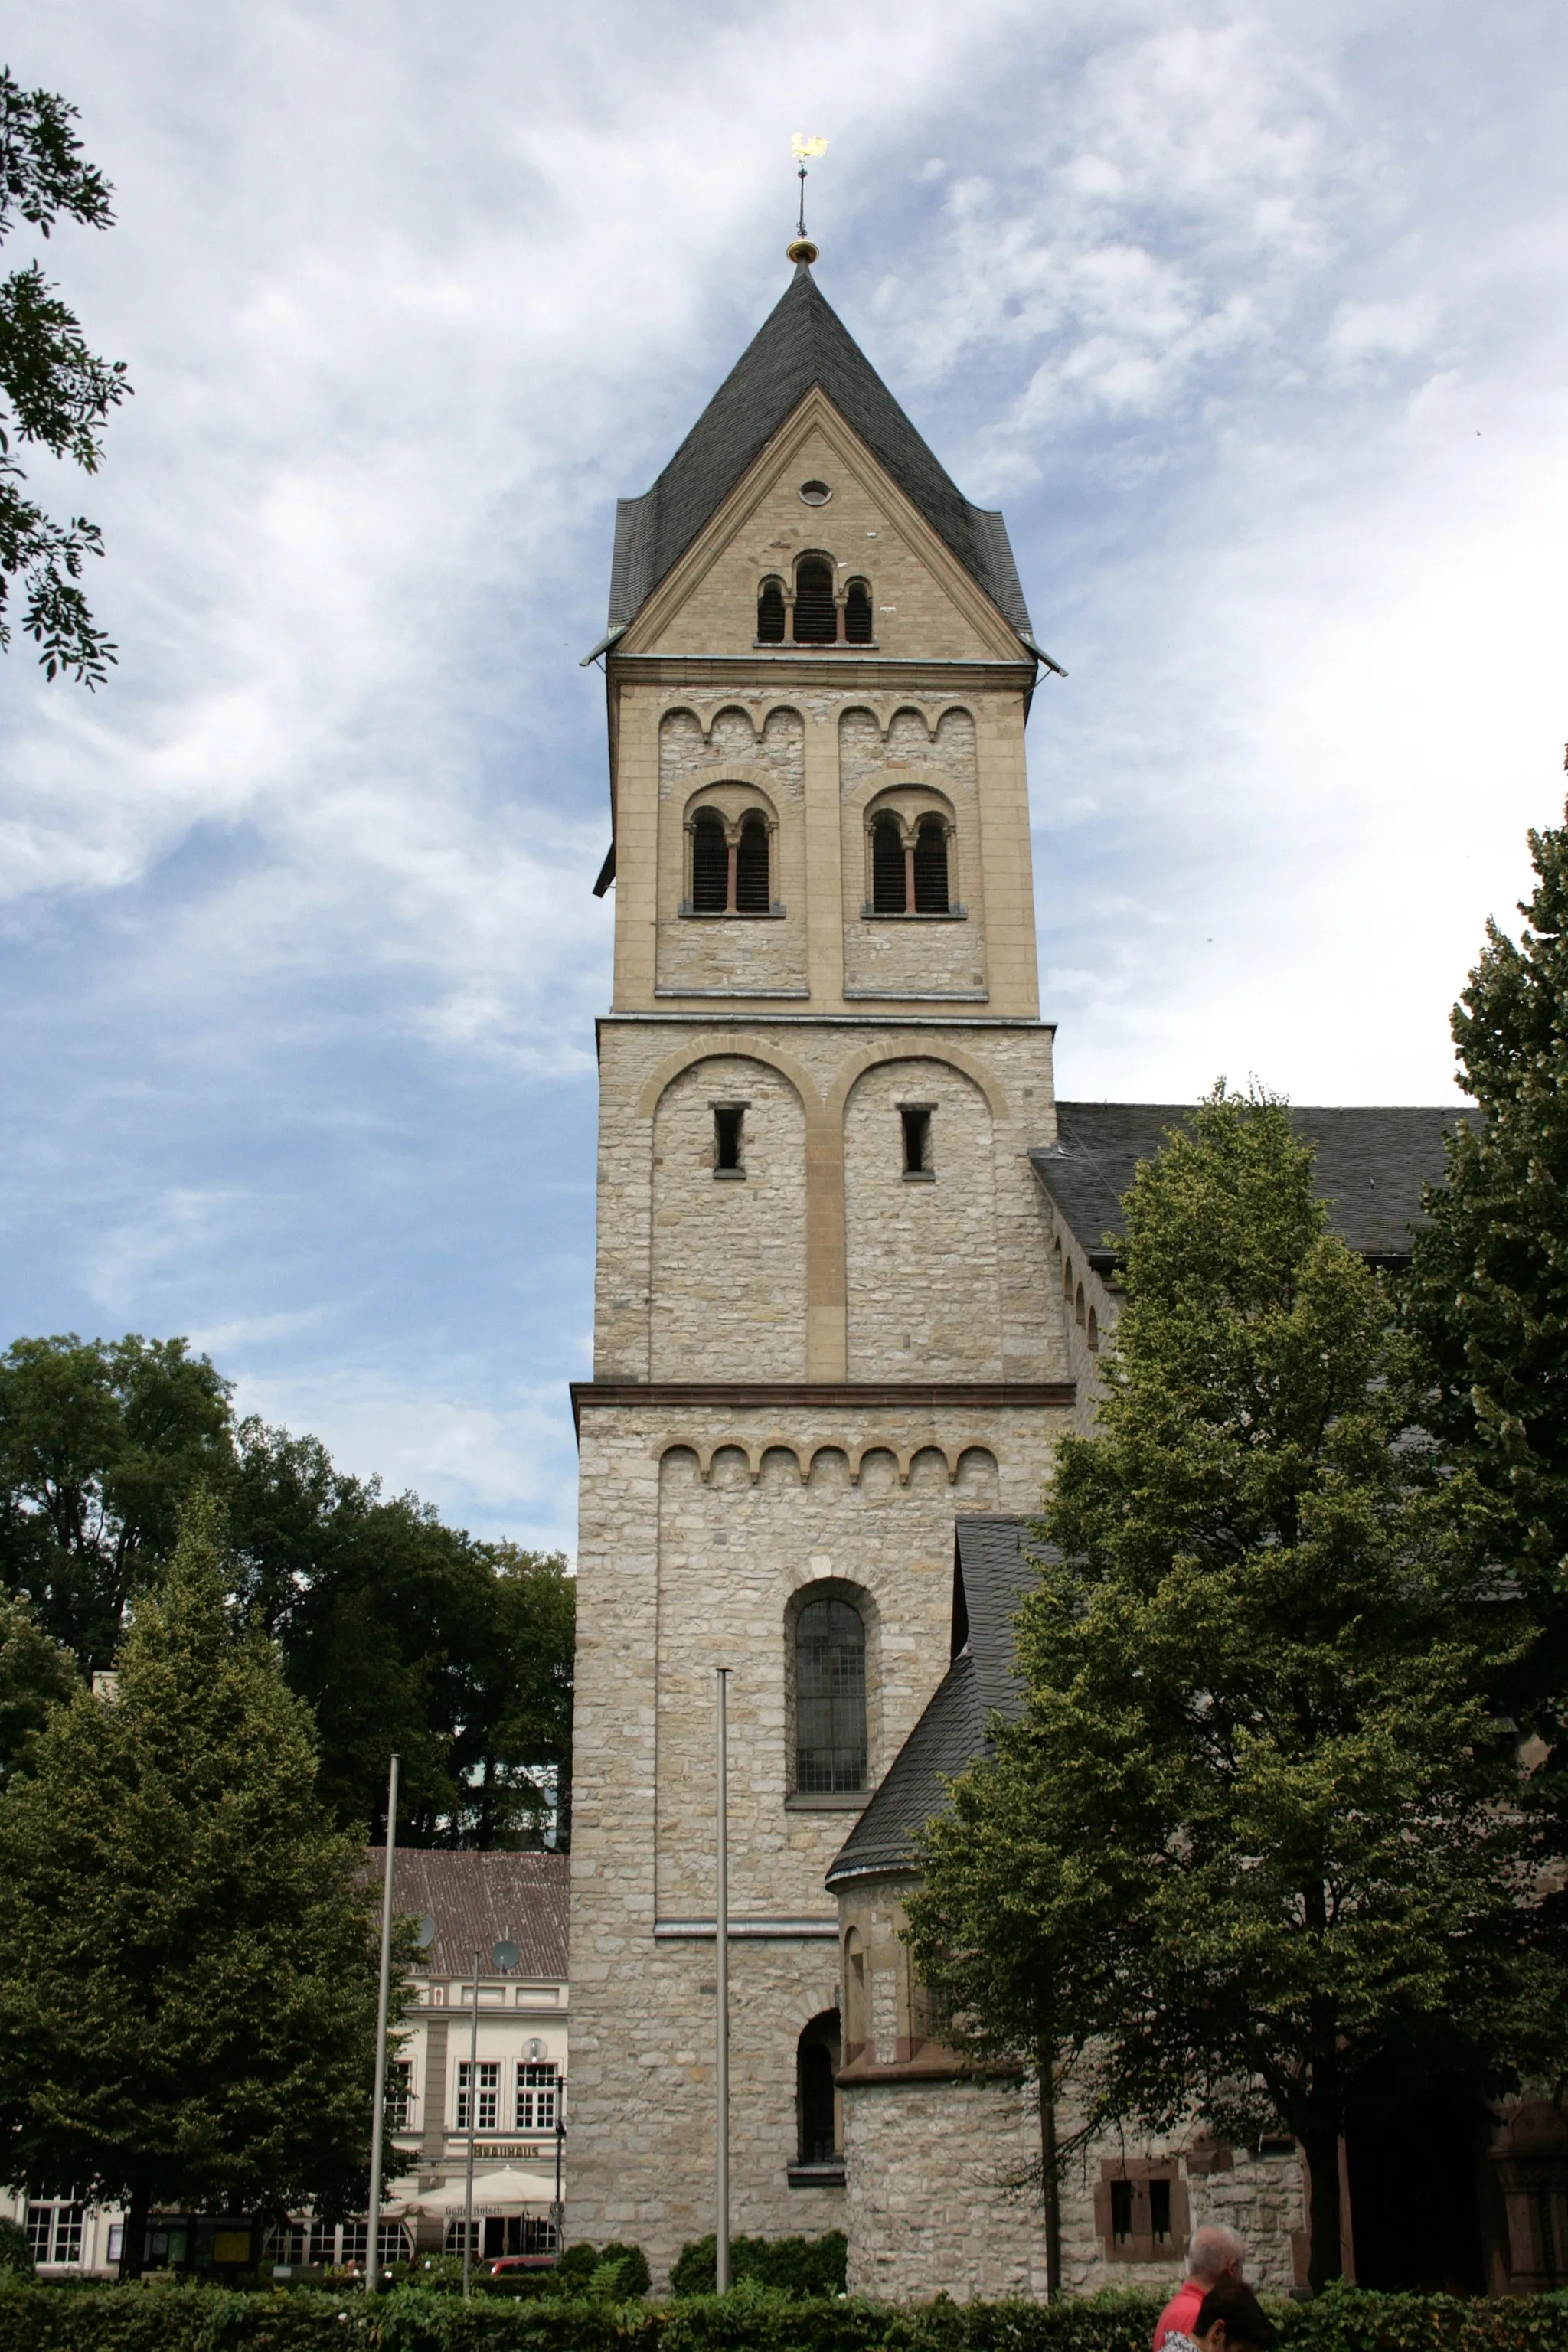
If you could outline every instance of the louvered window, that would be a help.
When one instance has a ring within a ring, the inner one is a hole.
[[[872,835],[872,910],[879,914],[903,914],[907,907],[905,850],[900,828],[895,817],[884,816],[877,819]]]
[[[826,562],[818,559],[805,559],[797,567],[795,614],[795,641],[798,644],[831,644],[837,641],[837,622],[832,570]]]
[[[767,913],[771,905],[769,841],[767,823],[762,816],[749,815],[742,823],[737,854],[736,887],[736,910],[742,913]]]
[[[797,1788],[802,1792],[856,1791],[865,1788],[868,1749],[864,1627],[858,1610],[848,1601],[834,1599],[810,1602],[800,1612],[795,1628]]]
[[[847,642],[853,644],[870,644],[873,639],[873,616],[869,587],[863,580],[850,583],[847,594],[845,618],[845,635]]]
[[[697,912],[724,912],[728,903],[729,854],[722,820],[710,810],[698,814],[693,825],[691,905]]]
[[[784,642],[785,607],[782,581],[772,577],[763,583],[758,598],[757,637],[763,644],[777,644]]]
[[[948,850],[945,828],[940,817],[922,818],[917,833],[914,854],[915,912],[926,914],[949,912]]]

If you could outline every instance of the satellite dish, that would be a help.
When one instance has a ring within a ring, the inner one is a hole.
[[[509,1939],[503,1938],[493,1945],[491,1955],[492,1966],[501,1972],[509,1972],[516,1969],[521,1956],[518,1946]]]
[[[422,1916],[417,1924],[415,1936],[416,1948],[421,1951],[427,1950],[434,1942],[436,1932],[436,1923],[433,1916],[427,1913]]]

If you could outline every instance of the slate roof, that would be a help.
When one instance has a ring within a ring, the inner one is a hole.
[[[974,507],[958,489],[816,286],[808,264],[801,261],[789,287],[650,489],[640,498],[618,501],[608,621],[611,629],[628,625],[814,383],[817,383],[1016,630],[1027,637],[1031,625],[1002,515]]]
[[[476,1948],[484,1957],[483,1975],[489,1976],[491,1946],[507,1937],[520,1948],[516,1975],[530,1979],[563,1979],[567,1973],[569,1857],[555,1852],[451,1851],[398,1847],[395,1865],[395,1906],[399,1915],[434,1917],[437,1934],[428,1952],[420,1956],[420,1972],[455,1979],[470,1972]],[[384,1847],[370,1849],[370,1872],[379,1891],[384,1866]]]
[[[1014,1667],[1012,1621],[1020,1601],[1035,1580],[1036,1570],[1025,1553],[1027,1522],[1008,1515],[973,1514],[956,1519],[953,1628],[955,1654],[942,1681],[830,1867],[826,1882],[830,1890],[847,1879],[909,1868],[917,1832],[948,1801],[943,1780],[961,1772],[984,1747],[988,1724],[994,1711],[1013,1718],[1021,1706],[1022,1687]]]
[[[1293,1108],[1290,1118],[1298,1133],[1316,1145],[1315,1181],[1330,1209],[1330,1225],[1352,1247],[1377,1264],[1402,1263],[1409,1255],[1411,1225],[1422,1223],[1420,1204],[1423,1184],[1441,1181],[1446,1169],[1442,1137],[1461,1119],[1479,1120],[1476,1106],[1459,1102],[1451,1108]],[[1111,1271],[1115,1253],[1103,1245],[1102,1235],[1122,1231],[1121,1199],[1140,1161],[1156,1154],[1168,1129],[1188,1118],[1192,1105],[1058,1103],[1058,1145],[1030,1152],[1032,1166],[1098,1273]]]

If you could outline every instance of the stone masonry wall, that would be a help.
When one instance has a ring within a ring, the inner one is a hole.
[[[795,2155],[795,2058],[800,2030],[838,1997],[836,1913],[822,1881],[860,1801],[791,1801],[788,1622],[793,1603],[816,1582],[856,1588],[871,1633],[870,1780],[880,1776],[948,1664],[954,1513],[1032,1507],[1066,1409],[994,1408],[918,1416],[897,1405],[811,1406],[591,1406],[583,1412],[576,1743],[572,1914],[572,2231],[589,2238],[637,2237],[662,2274],[683,2243],[711,2225],[712,1947],[681,1928],[713,1915],[713,1667],[731,1665],[731,1907],[737,1920],[816,1922],[816,1936],[738,1941],[733,1948],[734,2228],[773,2235],[836,2226],[840,2201],[831,2190],[791,2189],[785,2169]]]
[[[1003,1353],[997,1253],[995,1168],[991,1108],[980,1087],[947,1063],[912,1057],[877,1066],[856,1081],[846,1105],[844,1150],[848,1308],[848,1367],[850,1379],[987,1380],[1001,1377]],[[931,1181],[906,1176],[900,1103],[931,1104]]]
[[[707,734],[691,709],[678,707],[663,718],[658,739],[658,929],[657,979],[660,993],[702,993],[716,990],[805,995],[806,989],[806,924],[803,721],[794,708],[774,708],[758,724],[742,705],[730,704],[714,714]],[[785,911],[779,917],[698,917],[679,912],[689,892],[686,821],[693,806],[710,804],[733,822],[745,806],[763,806],[776,824],[773,845],[773,898]]]
[[[789,1079],[762,1062],[730,1056],[705,1061],[676,1079],[661,1096],[653,1124],[651,1377],[796,1381],[805,1372],[805,1137],[804,1107]],[[740,1176],[715,1173],[715,1102],[744,1102]]]
[[[1044,2295],[1047,2283],[1043,2218],[1037,2184],[1026,2179],[1038,2157],[1037,2113],[1031,2094],[958,2081],[846,2085],[844,2098],[850,2289],[900,2301],[944,2290],[956,2299]],[[1260,2156],[1237,2149],[1218,2170],[1183,2164],[1193,2229],[1214,2221],[1237,2229],[1247,2245],[1247,2276],[1263,2293],[1287,2293],[1294,2280],[1294,2241],[1304,2222],[1301,2167],[1294,2153]],[[1075,2294],[1121,2288],[1168,2294],[1182,2276],[1181,2248],[1167,2261],[1150,2263],[1112,2261],[1096,2231],[1093,2195],[1104,2161],[1117,2161],[1123,2151],[1101,2141],[1069,2165],[1061,2190],[1064,2284]],[[1127,2148],[1127,2156],[1164,2156],[1168,2142]]]
[[[908,708],[894,712],[885,733],[871,710],[850,706],[839,723],[844,895],[844,968],[847,992],[896,997],[908,991],[973,997],[986,990],[984,909],[974,720],[968,710],[955,707],[941,713],[932,737],[921,712]],[[866,837],[870,803],[902,783],[918,789],[907,797],[911,814],[922,805],[919,787],[931,793],[930,805],[947,812],[955,830],[949,845],[949,898],[965,908],[963,919],[879,918],[866,912],[870,893]]]

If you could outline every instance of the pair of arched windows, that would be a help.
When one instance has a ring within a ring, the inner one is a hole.
[[[1069,1256],[1065,1262],[1063,1287],[1064,1300],[1071,1309],[1079,1327],[1085,1329],[1087,1345],[1090,1351],[1099,1352],[1100,1336],[1097,1313],[1093,1305],[1086,1302],[1085,1287],[1080,1278],[1075,1285],[1072,1261]]]
[[[942,818],[935,814],[921,816],[910,839],[896,815],[886,812],[875,818],[871,830],[872,912],[881,915],[919,914],[946,915],[951,911],[948,829]]]
[[[767,820],[759,811],[749,812],[742,820],[738,833],[732,835],[721,814],[714,809],[699,810],[692,823],[690,907],[695,913],[767,914],[772,907],[770,835]]]
[[[837,597],[833,566],[825,557],[803,557],[795,566],[792,641],[796,645],[870,644],[874,640],[870,583],[862,579],[850,580],[841,604]],[[757,639],[762,644],[784,644],[791,614],[784,580],[776,575],[763,580],[758,594]]]

